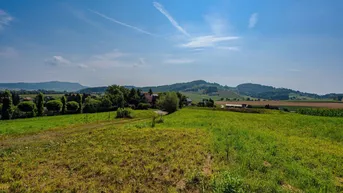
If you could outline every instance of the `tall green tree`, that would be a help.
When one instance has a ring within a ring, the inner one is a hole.
[[[140,101],[139,102],[140,98],[141,97],[139,97],[135,88],[132,88],[130,91],[129,95],[128,100],[129,103],[134,105],[137,106],[138,106],[138,104]]]
[[[78,113],[82,113],[83,108],[82,103],[82,98],[81,94],[78,93],[76,99],[76,101],[79,105]]]
[[[4,94],[3,95],[3,103],[1,115],[2,115],[2,119],[4,120],[8,120],[12,118],[13,112],[14,110],[12,100],[12,96],[10,92],[11,91],[6,90]]]
[[[62,108],[61,113],[64,114],[67,112],[67,101],[65,96],[62,96],[61,99],[62,104]]]
[[[148,92],[151,96],[153,93],[152,89],[150,88]]]
[[[179,106],[180,110],[182,107],[187,105],[187,98],[184,94],[183,96],[180,92],[177,92],[177,94],[179,101]]]
[[[41,93],[39,93],[36,97],[36,101],[35,99],[37,108],[37,114],[38,116],[42,116],[44,112],[44,95]]]
[[[18,92],[13,91],[11,94],[12,94],[12,102],[14,106],[15,104],[15,106],[19,104],[20,102],[20,97],[18,93]]]
[[[119,108],[125,107],[124,106],[126,101],[124,95],[122,91],[127,92],[122,88],[125,88],[115,85],[111,85],[113,86],[109,86],[106,91],[106,95],[111,101],[113,105]]]

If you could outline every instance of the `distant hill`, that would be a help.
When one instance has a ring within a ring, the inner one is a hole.
[[[167,85],[142,87],[128,86],[124,86],[127,88],[138,88],[147,93],[150,88],[155,92],[162,92],[173,91],[185,93],[189,96],[197,97],[200,99],[205,97],[216,99],[224,99],[228,98],[235,99],[253,98],[273,100],[303,100],[324,99],[337,100],[341,101],[343,98],[343,94],[336,94],[334,93],[323,95],[308,93],[285,88],[277,88],[270,86],[249,83],[241,84],[236,87],[230,87],[221,85],[217,83],[212,83],[202,80],[197,80],[189,82],[178,83]],[[104,93],[108,86],[96,87],[86,87],[78,83],[51,81],[52,82],[28,83],[0,83],[0,90],[8,89],[11,90],[25,90],[29,91],[36,90],[50,90],[64,92],[62,91],[85,93]]]
[[[236,87],[230,87],[221,85],[217,83],[212,83],[202,80],[197,80],[189,82],[178,83],[167,85],[142,87],[126,86],[124,87],[131,88],[139,88],[143,91],[147,93],[150,88],[155,92],[161,92],[172,91],[181,92],[191,97],[198,98],[210,97],[218,99],[223,98],[242,99],[250,97],[256,99],[281,100],[303,100],[324,99],[337,100],[341,101],[343,97],[343,94],[334,94],[321,95],[310,93],[302,92],[290,89],[284,88],[276,88],[271,86],[267,86],[258,84],[249,83],[241,84]],[[81,93],[102,93],[106,91],[107,87],[94,87],[92,88],[86,88],[79,91]]]
[[[189,82],[181,83],[177,83],[169,85],[153,86],[141,87],[127,86],[124,87],[128,88],[138,88],[145,92],[148,92],[150,88],[155,92],[179,91],[180,92],[198,92],[204,90],[205,90],[211,87],[215,87],[219,90],[225,90],[229,89],[229,87],[223,86],[217,83],[210,83],[203,80],[198,80]],[[94,87],[90,88],[86,88],[78,91],[81,93],[90,93],[94,92],[97,93],[101,93],[106,91],[107,87]]]
[[[78,83],[64,82],[55,81],[51,81],[52,82],[27,83],[23,82],[15,83],[0,83],[0,90],[6,90],[4,89],[15,90],[45,90],[64,91],[69,91],[67,92],[77,91],[81,89],[86,88],[86,86],[84,86]]]
[[[267,86],[258,84],[247,83],[245,84],[241,84],[236,87],[237,88],[237,92],[241,95],[251,96],[251,97],[264,99],[277,100],[284,100],[295,99],[293,100],[302,99],[334,99],[339,95],[335,94],[325,95],[320,95],[316,94],[297,91],[291,89],[283,88],[276,88],[271,86]]]

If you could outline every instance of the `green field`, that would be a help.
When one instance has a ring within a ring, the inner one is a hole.
[[[244,98],[232,91],[220,91],[219,90],[218,95],[211,96],[206,94],[202,94],[198,92],[180,92],[184,95],[191,99],[192,99],[192,101],[196,103],[200,102],[204,99],[210,99],[210,98],[214,100],[214,101],[218,101],[222,98],[226,99],[227,98],[233,99],[235,98],[240,99]]]
[[[108,112],[96,115],[103,118],[94,118],[96,114],[90,114],[88,122],[83,122],[85,115],[71,115],[0,122],[0,192],[59,192],[63,191],[88,192],[252,192],[343,192],[343,118],[316,117],[276,111],[267,111],[263,114],[254,114],[216,111],[209,109],[187,108],[164,117],[164,121],[151,128],[151,111],[135,111],[135,119],[113,119],[114,113],[108,118]]]

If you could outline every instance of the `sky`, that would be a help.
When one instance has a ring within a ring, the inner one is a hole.
[[[208,81],[230,86],[236,86],[242,83],[256,83],[322,94],[327,93],[343,93],[343,1],[339,0],[262,0],[258,1],[244,0],[161,0],[157,1],[141,0],[82,0],[53,0],[49,1],[35,0],[26,1],[12,0],[0,0],[0,82],[23,82],[64,81],[78,82],[86,86],[101,86],[113,84],[143,86],[169,84],[202,79]]]

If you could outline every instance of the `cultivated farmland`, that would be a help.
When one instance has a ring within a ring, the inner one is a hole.
[[[138,192],[222,192],[226,190],[250,192],[343,192],[343,120],[339,118],[318,117],[272,111],[268,111],[264,114],[253,114],[218,111],[207,109],[186,109],[164,117],[164,122],[151,127],[151,111],[134,111],[135,119],[113,119],[114,112],[108,121],[107,113],[100,114],[101,119],[91,119],[83,124],[79,116],[87,115],[73,115],[50,117],[34,118],[24,124],[24,120],[6,121],[1,122],[0,129],[12,128],[1,134],[0,149],[0,190],[6,191],[51,192],[61,191],[92,192],[107,191]],[[59,125],[57,117],[63,122],[72,124]],[[75,117],[75,121],[66,117]],[[17,127],[20,132],[14,132]]]
[[[230,104],[246,104],[254,106],[264,106],[269,104],[269,105],[281,107],[290,107],[288,106],[297,107],[307,107],[326,108],[330,108],[343,109],[343,102],[321,102],[317,101],[317,102],[308,101],[300,102],[302,101],[297,102],[287,101],[217,101],[216,104],[222,104],[224,105],[229,103]]]

